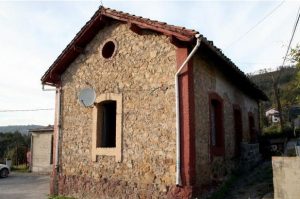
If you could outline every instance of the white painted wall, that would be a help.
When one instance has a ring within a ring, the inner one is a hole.
[[[51,140],[53,132],[43,132],[41,133],[32,133],[32,172],[39,172],[46,173],[50,172],[52,167],[50,163],[51,149]]]

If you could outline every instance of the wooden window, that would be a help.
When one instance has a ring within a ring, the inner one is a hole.
[[[212,155],[219,156],[220,156],[224,155],[225,151],[224,142],[224,135],[223,116],[223,101],[221,97],[218,94],[214,93],[210,93],[210,103],[209,101],[210,109],[210,121],[211,143],[210,141],[211,147],[211,151]]]
[[[240,156],[240,143],[242,142],[243,136],[243,132],[242,117],[242,113],[240,107],[238,105],[234,105],[233,107],[234,121],[235,139],[235,155],[236,157]]]

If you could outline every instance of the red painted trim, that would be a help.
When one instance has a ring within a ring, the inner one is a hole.
[[[187,42],[194,42],[195,40],[194,35],[198,32],[191,30],[176,26],[172,26],[167,24],[131,15],[106,8],[101,7],[92,17],[82,28],[76,35],[59,56],[46,72],[41,79],[43,84],[51,83],[56,84],[56,80],[51,77],[50,73],[56,73],[59,77],[79,54],[78,50],[74,50],[73,46],[79,46],[83,48],[87,45],[98,32],[99,30],[103,28],[111,21],[116,20],[122,23],[127,23],[134,24],[133,30],[138,32],[137,29],[147,29],[155,31],[168,36],[172,35],[178,39]]]
[[[259,101],[260,100],[257,100],[258,114],[257,114],[258,128],[257,126],[258,130],[258,135],[260,136],[262,132],[261,130],[262,126],[261,128],[261,122],[260,118],[261,114],[261,105]]]
[[[209,104],[208,102],[209,108],[209,115],[210,127],[211,127],[212,121],[211,120],[211,114],[212,110],[211,103],[214,99],[215,100],[219,103],[219,106],[217,110],[219,112],[220,116],[220,117],[217,122],[216,127],[218,132],[218,137],[216,137],[216,142],[218,142],[218,145],[216,146],[212,146],[212,133],[211,128],[210,129],[210,144],[211,160],[212,160],[214,156],[224,156],[225,154],[225,147],[224,122],[223,99],[218,94],[214,92],[210,92],[209,95]]]
[[[234,104],[233,107],[233,114],[234,124],[235,146],[235,155],[236,157],[240,156],[241,153],[240,148],[240,143],[242,142],[243,138],[243,126],[242,111],[239,104]],[[239,115],[236,115],[237,114]],[[238,117],[240,118],[237,118]]]
[[[53,161],[51,177],[50,182],[50,195],[57,194],[56,185],[57,187],[57,179],[54,177],[57,175],[56,164],[56,147],[58,135],[59,127],[59,114],[58,116],[59,108],[59,97],[60,97],[57,90],[56,89],[55,102],[55,111],[54,126],[53,139],[53,143],[52,148],[53,146],[52,161]]]
[[[181,154],[181,172],[182,182],[184,186],[190,186],[195,184],[196,165],[195,158],[196,160],[195,139],[195,117],[194,112],[195,108],[194,99],[193,74],[193,63],[191,59],[187,65],[182,71],[182,73],[179,77],[179,102],[180,118]],[[187,57],[189,53],[188,48],[177,48],[176,52],[177,64],[177,70]]]
[[[188,42],[184,42],[176,38],[175,36],[171,35],[170,34],[169,39],[170,43],[174,45],[179,48],[187,48],[189,44]]]
[[[250,143],[255,143],[257,140],[257,133],[255,127],[255,123],[254,114],[252,112],[248,112],[248,119],[249,125],[249,129]]]

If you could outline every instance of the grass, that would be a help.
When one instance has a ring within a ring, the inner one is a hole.
[[[224,183],[221,186],[218,190],[219,191],[214,192],[208,199],[221,199],[225,198],[225,197],[230,190],[230,187],[235,183],[238,178],[239,177],[235,175],[231,175],[233,176],[230,176],[228,180]]]
[[[221,185],[216,192],[215,192],[207,199],[220,199],[229,198],[228,195],[234,194],[234,195],[238,194],[238,196],[248,194],[254,190],[257,195],[262,196],[266,194],[268,192],[272,192],[273,190],[273,175],[271,163],[266,163],[259,166],[253,170],[245,173],[233,172],[233,173],[228,179],[228,180]]]
[[[11,167],[11,171],[20,172],[24,172],[22,173],[28,172],[28,166],[25,164],[21,164],[23,165],[15,165]]]
[[[72,197],[62,196],[49,196],[48,199],[76,199]]]

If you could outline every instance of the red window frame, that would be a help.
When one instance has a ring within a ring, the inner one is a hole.
[[[223,100],[217,93],[213,92],[212,92],[210,93],[209,94],[209,110],[210,130],[210,141],[211,155],[214,156],[224,156],[225,154],[225,148],[224,129],[224,121]],[[215,145],[213,145],[213,137],[212,119],[213,103],[215,103],[215,122],[215,133],[216,131],[215,138]]]
[[[233,107],[233,116],[234,122],[235,140],[235,156],[238,157],[239,157],[241,152],[240,149],[240,143],[242,142],[243,138],[243,122],[242,111],[239,105],[238,104],[234,104]]]
[[[249,125],[249,129],[250,143],[255,143],[257,140],[257,133],[255,127],[255,123],[254,114],[252,112],[248,112],[248,119]]]

